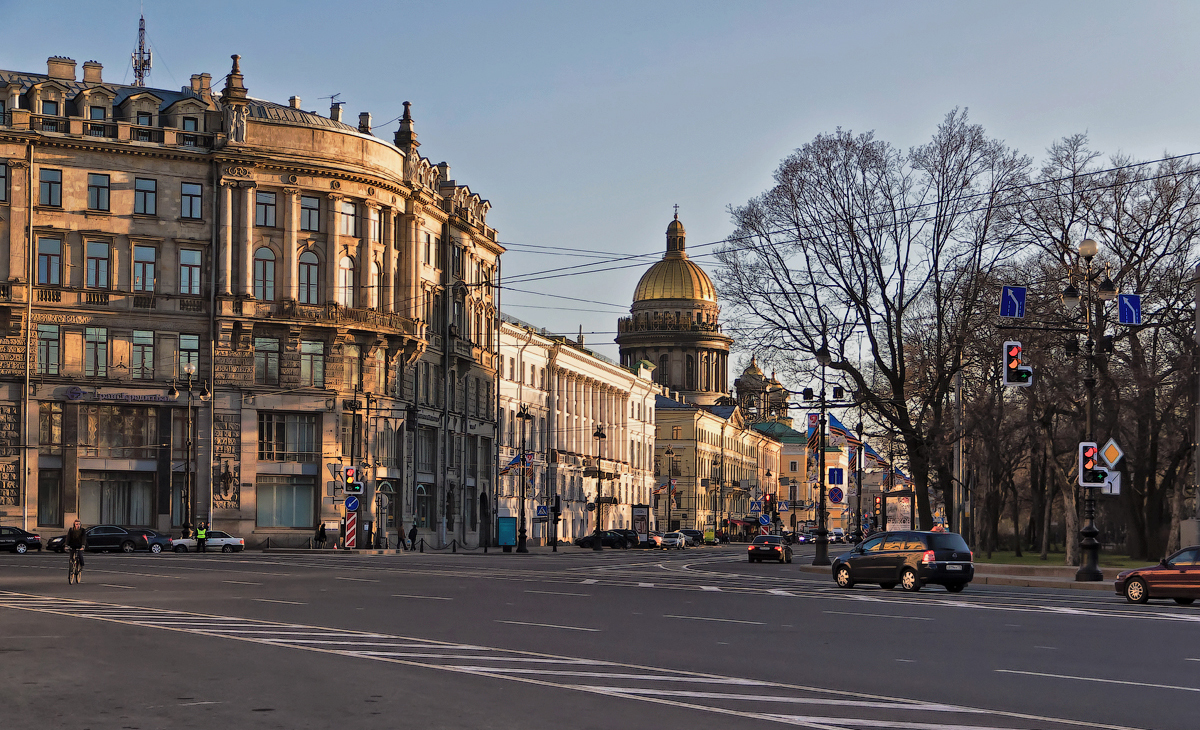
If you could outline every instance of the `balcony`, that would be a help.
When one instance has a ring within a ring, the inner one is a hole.
[[[635,317],[624,317],[618,319],[618,334],[633,332],[689,332],[722,334],[722,326],[718,323],[707,323],[683,317],[678,318],[667,315],[639,315]]]
[[[117,138],[117,125],[98,121],[85,121],[82,126],[83,134],[88,136],[113,139]]]
[[[158,143],[161,144],[164,140],[164,134],[161,128],[145,126],[130,125],[130,138],[132,141]]]
[[[51,116],[35,115],[31,114],[29,117],[30,123],[30,129],[37,131],[63,133],[68,132],[68,121],[66,118]]]
[[[202,313],[208,310],[204,299],[197,297],[180,297],[169,295],[140,292],[133,293],[110,290],[92,290],[61,287],[40,286],[34,288],[33,299],[39,305],[58,305],[54,308],[68,309],[74,307],[99,307],[119,311]]]
[[[185,147],[205,149],[210,149],[214,146],[215,140],[215,135],[190,132],[178,132],[176,135],[177,145],[181,147]]]
[[[393,313],[360,308],[346,307],[331,302],[323,305],[304,305],[291,300],[280,302],[258,303],[254,313],[261,317],[293,319],[323,324],[345,324],[360,325],[352,328],[379,332],[383,334],[399,334],[418,339],[424,338],[424,326],[418,321]]]

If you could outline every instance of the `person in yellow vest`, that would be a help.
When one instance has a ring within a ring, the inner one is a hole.
[[[196,543],[198,552],[206,552],[206,542],[208,527],[207,522],[201,522],[197,528],[196,533]]]

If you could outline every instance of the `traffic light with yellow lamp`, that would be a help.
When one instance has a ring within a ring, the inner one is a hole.
[[[1023,365],[1023,348],[1020,341],[1006,341],[1002,352],[1003,364],[1002,385],[1014,387],[1029,387],[1033,382],[1033,372],[1031,367]]]
[[[1098,445],[1093,442],[1080,442],[1078,446],[1078,485],[1085,487],[1103,487],[1107,481],[1109,473],[1107,468],[1100,466],[1100,455]]]

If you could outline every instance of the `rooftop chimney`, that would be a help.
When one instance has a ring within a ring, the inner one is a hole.
[[[439,172],[439,178],[441,183],[443,184],[451,182],[450,173],[450,166],[445,161],[438,163],[437,168]]]
[[[365,134],[371,134],[371,114],[368,112],[361,112],[359,115],[358,131]]]
[[[291,96],[289,99],[289,106],[294,109],[300,109],[302,101],[300,97],[296,96]]]
[[[190,88],[193,92],[198,94],[201,88],[200,83],[200,74],[193,74],[190,78]],[[86,64],[85,66],[85,74],[86,72]]]
[[[342,121],[342,102],[332,102],[330,110],[330,119],[338,122]]]
[[[211,88],[211,74],[207,73],[203,73],[199,75],[200,79],[200,89],[203,91],[209,91]]]
[[[98,61],[90,60],[83,64],[84,80],[85,83],[102,83],[102,70],[103,66]]]
[[[73,59],[57,56],[48,57],[47,64],[47,74],[50,78],[76,81],[75,73],[76,61]]]

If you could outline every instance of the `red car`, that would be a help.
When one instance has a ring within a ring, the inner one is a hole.
[[[1200,596],[1200,547],[1194,546],[1183,549],[1163,560],[1156,566],[1121,572],[1115,582],[1116,593],[1135,603],[1144,603],[1151,598],[1172,598],[1177,604],[1190,605]]]

